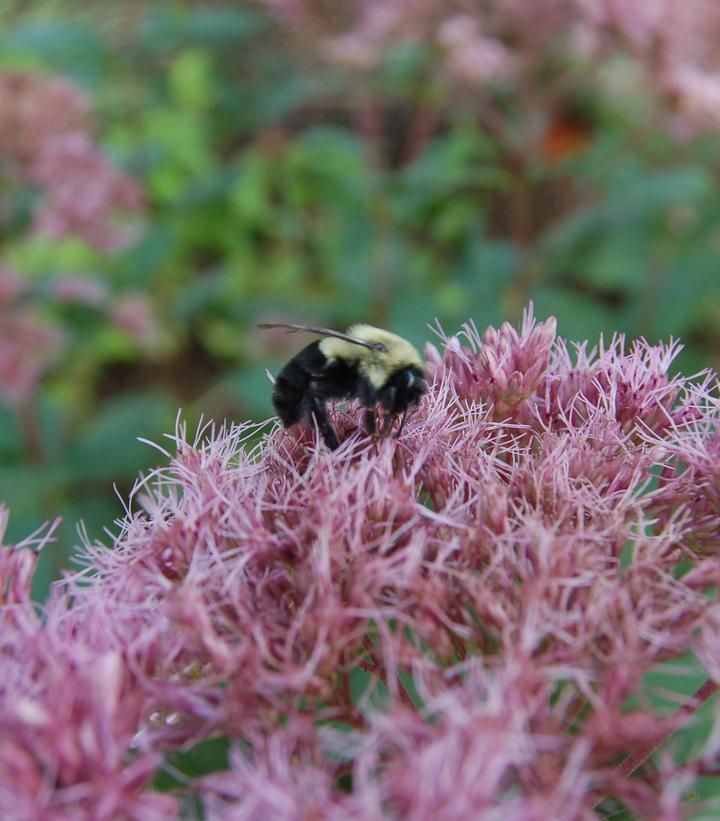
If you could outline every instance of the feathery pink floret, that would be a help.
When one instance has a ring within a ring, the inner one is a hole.
[[[556,323],[555,318],[536,324],[531,305],[524,315],[520,334],[506,321],[500,330],[488,328],[482,336],[472,322],[466,324],[458,337],[443,340],[446,347],[443,365],[452,375],[456,390],[465,398],[477,402],[486,402],[492,405],[494,418],[501,420],[515,420],[524,401],[534,394],[547,368],[550,354],[555,339]],[[470,346],[469,351],[461,346],[459,336],[465,337]],[[431,352],[432,362],[439,358]]]
[[[30,571],[38,551],[52,536],[52,528],[16,546],[0,548],[0,656],[3,660],[0,681],[0,817],[18,819],[105,819],[126,818],[147,821],[175,817],[177,803],[170,797],[143,793],[160,761],[153,752],[132,753],[131,747],[147,702],[118,649],[107,649],[89,641],[83,630],[64,631],[52,609],[45,621],[39,618],[29,600]],[[97,621],[99,614],[85,614],[94,620],[94,629],[106,633],[108,625]],[[55,601],[60,612],[68,603]],[[3,510],[2,529],[8,516]]]
[[[5,606],[15,681],[29,706],[5,735],[31,762],[47,761],[86,791],[60,792],[61,799],[103,806],[110,783],[118,806],[152,799],[140,791],[159,755],[222,734],[234,742],[228,771],[195,784],[213,818],[361,819],[450,817],[461,819],[591,819],[604,796],[648,817],[675,819],[700,758],[679,769],[670,758],[640,767],[648,753],[687,718],[690,708],[664,719],[646,707],[646,673],[693,650],[717,680],[717,608],[710,594],[720,584],[717,394],[711,374],[694,381],[668,374],[678,346],[626,345],[620,337],[593,350],[555,338],[555,321],[536,323],[529,309],[519,332],[506,325],[482,334],[465,326],[466,349],[452,336],[442,352],[429,348],[430,390],[399,439],[369,440],[354,406],[330,411],[343,445],[331,453],[308,431],[298,434],[276,428],[262,437],[252,425],[201,429],[192,441],[179,424],[167,465],[139,481],[112,550],[102,545],[85,545],[85,568],[59,585],[42,621],[29,611],[22,581]],[[110,739],[102,755],[75,754],[56,759],[59,741],[84,726],[83,738],[96,739],[101,724]],[[21,722],[54,716],[32,740]],[[110,678],[108,701],[93,698],[98,675]],[[55,717],[63,698],[75,706],[71,725]],[[123,779],[135,766],[143,772],[126,790]],[[21,657],[27,630],[34,631],[31,654]],[[4,575],[25,579],[22,562]],[[43,778],[28,763],[27,784]]]
[[[230,755],[230,772],[206,778],[203,785],[207,795],[207,816],[210,821],[231,821],[256,818],[289,821],[308,818],[318,821],[338,821],[364,818],[371,821],[382,817],[379,811],[361,816],[353,811],[351,801],[336,789],[335,782],[342,773],[357,741],[355,733],[316,729],[311,720],[296,718],[270,735],[250,734],[252,753],[235,748]],[[327,760],[328,753],[336,759],[332,764]]]
[[[677,517],[684,522],[684,532],[681,545],[692,554],[715,554],[720,547],[720,403],[716,376],[707,373],[704,381],[694,386],[676,413],[669,416],[664,436],[659,436],[657,429],[648,428],[645,439],[662,452],[665,457],[660,465],[657,488],[650,496],[651,508],[663,523]]]
[[[40,550],[53,539],[54,532],[61,520],[57,520],[49,526],[43,526],[21,542],[13,546],[3,546],[9,518],[9,509],[0,502],[0,608],[13,605],[29,605],[31,594],[31,584]],[[8,612],[13,613],[12,607],[8,607]]]

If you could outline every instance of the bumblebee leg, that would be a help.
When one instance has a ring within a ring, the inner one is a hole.
[[[375,436],[376,430],[375,407],[366,407],[364,411],[364,426],[367,433],[371,436]]]
[[[330,422],[325,404],[321,399],[314,397],[311,402],[310,409],[310,414],[316,423],[325,443],[330,450],[336,450],[339,446],[337,436]]]
[[[388,412],[385,413],[383,428],[382,429],[382,436],[387,437],[390,435],[393,424],[396,416]]]
[[[406,409],[403,413],[401,418],[401,422],[398,430],[395,436],[395,438],[399,438],[401,434],[405,424],[406,418],[408,414],[409,413]]]
[[[382,430],[382,436],[386,437],[390,435],[393,423],[396,416],[394,409],[397,393],[396,387],[391,386],[387,391],[385,396],[383,398],[383,404],[385,413],[383,429]]]

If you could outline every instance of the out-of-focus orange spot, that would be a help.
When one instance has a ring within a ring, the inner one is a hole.
[[[579,152],[585,148],[591,139],[591,130],[589,126],[575,119],[570,119],[563,117],[557,117],[550,124],[541,142],[541,155],[547,162],[552,163],[560,161]]]

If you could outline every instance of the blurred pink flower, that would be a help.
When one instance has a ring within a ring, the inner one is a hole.
[[[147,350],[153,350],[158,343],[159,335],[159,326],[150,301],[146,294],[132,292],[118,298],[112,303],[110,311],[111,321],[118,327],[130,334],[140,347]]]
[[[0,686],[0,812],[4,818],[134,818],[151,819],[174,818],[177,808],[172,797],[141,792],[152,778],[160,759],[154,754],[130,755],[129,748],[140,718],[143,699],[133,688],[120,655],[113,651],[101,653],[85,647],[83,641],[55,635],[32,624],[21,623],[0,638],[5,681]]]
[[[0,73],[0,154],[6,155],[22,169],[31,168],[44,149],[47,138],[57,134],[82,133],[88,130],[90,125],[90,107],[88,98],[79,88],[64,79],[53,77],[49,78],[29,73],[7,71]]]
[[[21,277],[14,271],[0,264],[0,310],[5,308],[14,304],[18,298],[25,290],[25,283]]]
[[[720,72],[711,74],[691,65],[683,65],[668,73],[666,84],[669,93],[676,102],[678,124],[687,133],[703,129],[716,129],[720,124]]]
[[[49,296],[46,289],[37,289],[37,282],[22,277],[11,269],[0,266],[0,400],[12,405],[21,406],[30,401],[40,380],[58,360],[65,346],[67,336],[63,325],[46,315],[42,301],[48,297],[57,304],[75,303],[104,310],[109,296],[106,286],[98,280],[90,277],[69,275],[50,281]]]
[[[207,792],[208,819],[229,821],[253,818],[286,821],[302,818],[330,821],[334,819],[380,819],[382,815],[377,806],[374,813],[365,812],[362,816],[353,811],[353,802],[336,790],[335,783],[343,765],[343,752],[347,753],[348,740],[339,737],[349,733],[317,732],[311,721],[298,718],[269,736],[252,735],[252,758],[237,748],[231,752],[231,768],[229,772],[208,777],[203,785]],[[339,755],[335,765],[327,765],[325,757],[329,751]]]
[[[12,405],[24,405],[33,396],[37,383],[56,360],[63,346],[65,338],[60,326],[47,319],[30,304],[22,301],[28,290],[26,282],[16,272],[0,265],[0,400]]]
[[[80,304],[95,308],[99,308],[105,305],[109,296],[109,292],[107,286],[99,280],[91,277],[75,275],[65,275],[55,280],[53,286],[55,299],[60,303],[75,304]]]
[[[12,182],[39,187],[44,196],[35,217],[35,229],[55,237],[78,235],[91,245],[104,249],[112,249],[126,244],[133,238],[130,229],[117,223],[118,215],[137,212],[141,205],[140,185],[114,167],[105,154],[92,141],[88,98],[67,80],[19,72],[0,73],[0,154],[5,159]]]
[[[30,307],[16,307],[5,311],[0,311],[0,399],[12,405],[21,405],[31,399],[37,384],[44,374],[57,359],[63,346],[65,337],[60,327],[44,319],[39,312]]]
[[[417,17],[413,14],[425,5],[422,0],[387,0],[382,2],[371,0],[360,8],[356,27],[343,35],[328,38],[322,46],[322,53],[333,62],[352,68],[370,68],[380,63],[388,47],[398,39],[413,41],[417,32]]]
[[[357,73],[374,72],[398,46],[424,44],[426,59],[433,62],[428,77],[443,79],[448,100],[453,100],[452,87],[460,82],[466,94],[473,85],[482,90],[488,83],[511,94],[522,83],[524,101],[535,98],[542,115],[575,85],[568,82],[569,71],[578,70],[585,86],[590,72],[597,77],[599,89],[609,94],[598,68],[615,64],[618,53],[623,55],[642,82],[630,89],[664,105],[679,136],[718,127],[717,101],[720,78],[720,59],[716,46],[720,32],[720,6],[713,0],[646,0],[634,3],[623,0],[504,0],[471,4],[455,0],[387,0],[383,3],[352,2],[334,6],[315,0],[264,0],[270,10],[314,59],[320,56]],[[518,121],[509,121],[506,138],[515,141]],[[499,136],[496,119],[487,123]],[[553,74],[553,65],[562,67],[558,76]]]
[[[498,39],[486,37],[481,33],[477,19],[467,13],[445,19],[438,28],[438,42],[448,51],[448,70],[461,80],[472,81],[491,81],[508,75],[512,65],[512,58],[509,51]]]
[[[132,234],[112,223],[116,212],[137,210],[141,203],[139,186],[112,166],[102,152],[93,145],[88,135],[77,132],[48,137],[35,160],[31,173],[31,179],[45,191],[45,198],[36,216],[35,225],[38,231],[57,237],[76,235],[83,237],[90,244],[100,248],[110,249],[126,245]]]

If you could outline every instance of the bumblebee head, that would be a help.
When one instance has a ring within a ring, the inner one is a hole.
[[[423,372],[413,365],[402,368],[391,374],[385,383],[378,391],[378,399],[386,414],[391,417],[405,412],[417,405],[422,397],[427,391],[427,386]]]

